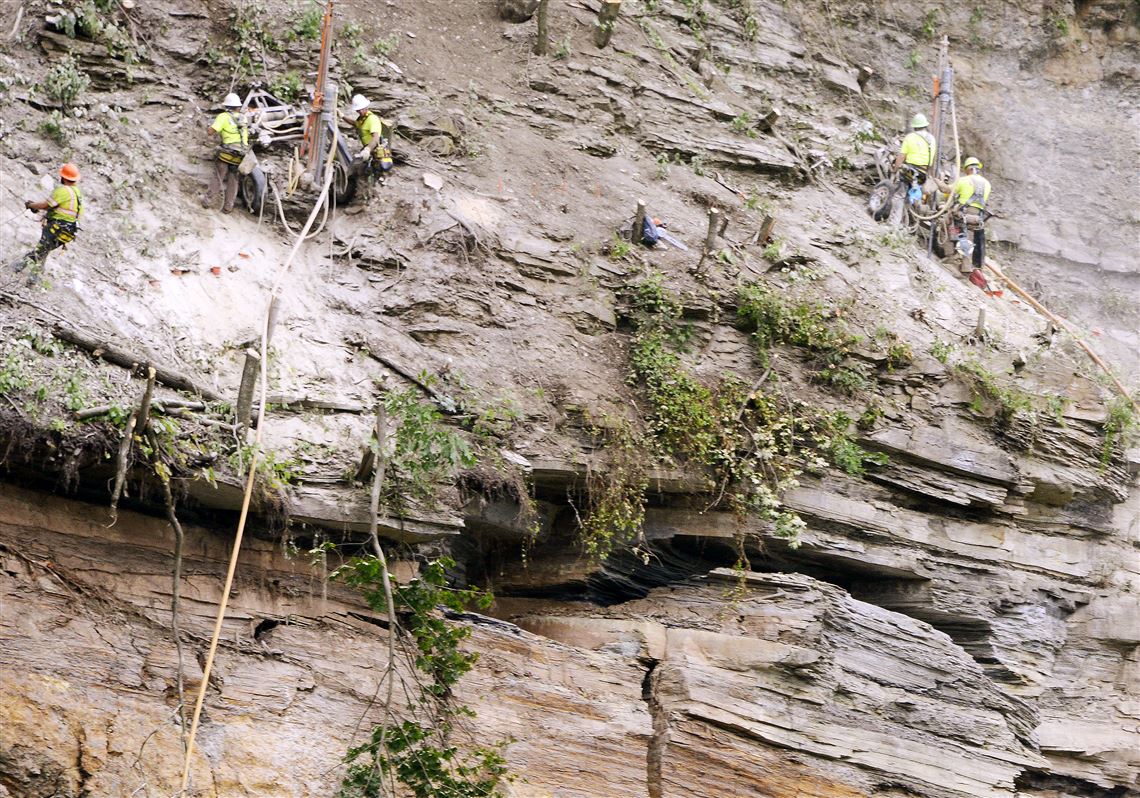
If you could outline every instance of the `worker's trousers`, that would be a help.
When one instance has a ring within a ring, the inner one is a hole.
[[[237,164],[231,164],[218,159],[215,162],[215,167],[206,193],[203,198],[202,203],[204,207],[209,207],[213,204],[218,193],[224,191],[223,211],[228,212],[232,210],[236,199],[240,181],[240,177]]]
[[[54,232],[55,228],[51,222],[44,222],[40,240],[35,247],[12,265],[15,271],[19,272],[29,267],[33,267],[33,273],[42,267],[46,261],[48,254],[57,248],[64,246],[65,242],[61,241]],[[74,236],[74,226],[71,230]]]
[[[985,230],[983,226],[973,230],[973,242],[974,244],[972,256],[973,260],[973,266],[978,269],[983,269],[985,258]]]

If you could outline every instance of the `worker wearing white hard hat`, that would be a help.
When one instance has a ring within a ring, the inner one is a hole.
[[[362,94],[357,94],[352,97],[350,106],[356,117],[346,116],[346,121],[350,121],[355,128],[362,147],[357,156],[357,160],[366,165],[370,173],[375,176],[382,174],[390,170],[393,164],[392,155],[386,133],[384,120],[378,114],[371,111],[371,101]]]
[[[223,100],[222,104],[225,110],[217,115],[207,131],[208,137],[217,137],[219,146],[209,184],[201,202],[204,208],[212,208],[219,193],[223,194],[222,213],[232,213],[240,180],[238,168],[249,147],[249,136],[248,125],[240,118],[238,111],[243,104],[237,94],[230,92]]]

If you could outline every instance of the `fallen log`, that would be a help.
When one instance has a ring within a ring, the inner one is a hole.
[[[206,410],[206,404],[202,402],[174,399],[152,399],[151,408],[163,413],[173,409],[181,409],[189,411],[202,411]],[[109,404],[91,407],[77,411],[75,415],[77,421],[89,420],[109,413],[118,406]]]
[[[133,371],[137,368],[153,367],[159,383],[175,389],[197,394],[210,401],[221,401],[221,396],[183,374],[157,365],[151,359],[118,347],[63,323],[57,323],[53,329],[54,336],[89,352],[96,357],[100,357],[108,362]]]

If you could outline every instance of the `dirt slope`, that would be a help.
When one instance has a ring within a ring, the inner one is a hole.
[[[510,490],[450,490],[382,531],[409,563],[447,550],[470,581],[494,587],[499,599],[471,642],[484,661],[463,687],[490,738],[509,739],[510,796],[713,795],[993,796],[1122,795],[1137,789],[1136,545],[1140,537],[1134,458],[1105,442],[1110,392],[1070,340],[1042,336],[1044,321],[1009,294],[991,300],[900,232],[868,220],[869,127],[890,138],[924,101],[937,36],[950,35],[957,71],[963,152],[982,156],[995,189],[994,255],[1108,352],[1125,375],[1137,373],[1134,165],[1139,33],[1133,3],[998,4],[950,10],[903,3],[629,2],[608,50],[592,46],[593,3],[551,1],[552,56],[532,55],[533,25],[501,22],[490,0],[464,2],[340,2],[336,76],[344,92],[364,91],[397,126],[400,166],[367,198],[333,212],[285,277],[269,372],[272,395],[334,404],[311,409],[279,399],[263,423],[285,503],[264,505],[243,563],[194,778],[202,795],[331,795],[339,756],[359,735],[386,637],[354,594],[324,582],[321,568],[283,554],[329,538],[351,553],[367,523],[367,492],[351,481],[382,389],[411,387],[448,409],[507,485],[526,484],[539,520],[529,541]],[[102,533],[116,428],[75,422],[76,408],[137,402],[140,380],[50,339],[60,319],[185,374],[230,402],[291,238],[276,218],[203,211],[197,202],[211,155],[202,132],[223,93],[313,69],[315,45],[303,32],[304,2],[249,4],[160,0],[117,11],[95,42],[52,31],[53,3],[0,1],[15,34],[0,47],[0,261],[9,262],[39,235],[21,200],[44,190],[62,157],[80,162],[87,205],[81,238],[52,258],[39,284],[0,271],[3,448],[0,795],[169,795],[179,764],[168,603],[169,535],[151,485],[133,483],[117,531]],[[805,470],[783,501],[806,522],[796,550],[754,515],[734,513],[706,487],[707,471],[679,457],[647,461],[646,559],[619,550],[604,564],[585,556],[576,534],[590,478],[615,464],[598,428],[644,428],[650,415],[643,385],[631,377],[632,288],[657,273],[679,304],[680,364],[708,387],[729,376],[825,412],[869,419],[852,437],[887,464],[849,475],[828,461]],[[183,421],[179,433],[207,454],[176,477],[188,525],[187,643],[204,650],[237,500],[230,431]],[[740,286],[759,283],[861,337],[848,359],[865,378],[845,392],[820,381],[818,362],[800,346],[775,346],[766,362],[737,314]],[[627,250],[613,235],[641,198],[690,249]],[[69,49],[91,82],[63,116],[43,82]],[[717,256],[696,268],[711,206],[728,217]],[[771,133],[752,126],[773,105],[783,113]],[[756,240],[764,216],[776,218],[774,243]],[[756,574],[726,573],[742,552]]]

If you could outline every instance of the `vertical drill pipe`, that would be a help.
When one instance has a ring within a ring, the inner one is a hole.
[[[935,156],[932,160],[930,167],[935,177],[941,173],[941,163],[944,157],[943,148],[947,116],[953,93],[953,72],[948,51],[948,37],[944,36],[940,47],[939,64],[940,73],[934,80],[935,95],[932,99],[934,103],[935,131]],[[935,234],[935,221],[932,220],[927,238],[927,253],[932,254]]]
[[[301,154],[306,160],[307,169],[311,170],[318,165],[325,152],[319,144],[321,115],[325,105],[325,95],[333,35],[333,0],[327,0],[322,23],[320,59],[316,76],[316,82],[310,110],[307,116],[304,138],[301,148]]]

